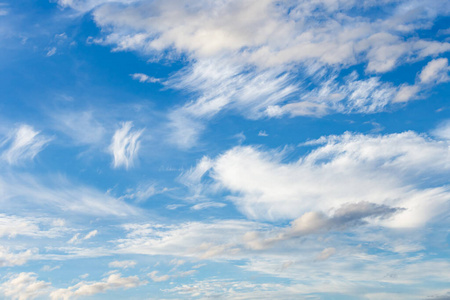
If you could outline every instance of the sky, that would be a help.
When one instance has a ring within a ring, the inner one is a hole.
[[[0,299],[324,299],[376,299],[450,300],[450,30],[450,1],[427,0],[34,0],[0,0]]]

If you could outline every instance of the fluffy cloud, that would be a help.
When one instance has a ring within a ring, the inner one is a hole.
[[[197,173],[213,180],[217,191],[217,185],[231,192],[229,198],[247,217],[259,219],[294,219],[310,210],[329,214],[345,204],[355,204],[361,201],[405,209],[389,221],[381,221],[385,226],[404,227],[420,226],[432,218],[446,211],[450,194],[444,178],[448,177],[450,165],[449,143],[412,132],[403,133],[377,136],[346,133],[340,136],[330,136],[309,142],[307,146],[321,145],[296,161],[287,163],[282,161],[283,155],[275,151],[263,151],[255,147],[236,147],[224,153],[212,161],[205,158],[198,166],[201,172],[195,168],[186,174],[187,179]],[[203,161],[209,161],[209,172],[203,165]],[[204,186],[203,190],[208,191]]]
[[[27,160],[32,160],[48,143],[51,139],[40,134],[40,132],[34,130],[32,126],[26,125],[22,125],[15,129],[9,138],[2,144],[9,142],[9,147],[3,151],[2,156],[1,154],[2,159],[11,164],[16,164],[22,161]]]
[[[137,263],[134,261],[128,260],[124,260],[126,261],[114,261],[108,264],[109,267],[112,268],[124,268],[122,269],[134,268],[134,267]]]
[[[0,237],[6,236],[10,238],[17,237],[15,236],[20,235],[34,237],[56,237],[60,235],[67,230],[64,226],[64,220],[60,219],[38,218],[26,217],[22,217],[11,215],[0,214]],[[42,230],[41,226],[51,227],[47,230]]]
[[[420,81],[425,84],[432,83],[438,83],[445,82],[450,80],[449,73],[450,69],[448,65],[448,59],[444,58],[439,58],[441,59],[436,59],[429,62],[423,69],[419,76]]]
[[[4,247],[0,245],[0,267],[11,266],[19,266],[25,264],[33,255],[37,253],[37,249],[29,249],[25,251],[21,252],[16,252],[14,253],[9,251],[9,248]]]
[[[230,0],[218,2],[204,0],[193,3],[183,0],[158,1],[120,0],[77,1],[59,0],[61,6],[70,7],[83,13],[90,11],[104,35],[93,40],[98,43],[113,46],[115,51],[138,51],[154,60],[188,57],[188,65],[161,84],[187,92],[190,99],[186,104],[171,111],[168,117],[170,131],[169,140],[183,148],[194,146],[204,127],[203,123],[223,111],[235,111],[250,119],[269,117],[292,116],[320,116],[331,113],[371,113],[384,110],[394,102],[406,102],[415,98],[422,86],[410,87],[406,84],[382,82],[379,77],[372,74],[391,72],[400,65],[418,61],[450,51],[450,43],[440,41],[436,38],[420,39],[416,31],[429,29],[438,16],[447,16],[450,12],[450,5],[442,1],[355,1],[351,0],[317,1],[300,1],[248,0],[242,1]],[[364,66],[365,72],[360,79],[353,75],[343,82],[335,79],[344,70],[349,70],[355,66]],[[135,73],[132,78],[145,82],[155,82],[158,80],[141,73]],[[420,75],[427,82],[427,74],[442,69],[443,61],[439,61],[439,66],[433,67]],[[384,13],[374,16],[366,12],[377,9]]]
[[[121,128],[116,131],[112,139],[111,144],[109,148],[113,156],[113,166],[116,168],[122,166],[127,169],[132,166],[138,152],[140,144],[139,139],[143,131],[143,129],[136,131],[132,131],[131,128],[133,127],[132,122],[125,122],[121,124]]]
[[[13,299],[21,300],[34,299],[37,297],[47,293],[47,292],[50,287],[50,283],[43,281],[39,281],[36,274],[31,272],[27,273],[23,272],[9,277],[9,279],[0,285],[0,292],[6,297]]]
[[[151,255],[168,255],[206,259],[218,257],[225,258],[234,258],[239,251],[239,245],[242,245],[242,238],[248,230],[253,230],[264,228],[263,225],[247,221],[227,220],[208,223],[198,222],[192,222],[169,226],[160,224],[132,224],[124,225],[124,229],[128,231],[127,238],[116,240],[117,248],[117,252],[122,253],[144,254]]]
[[[105,278],[101,281],[97,282],[85,282],[83,281],[73,286],[63,289],[59,289],[52,292],[50,294],[51,299],[54,300],[61,299],[66,300],[80,297],[81,296],[89,296],[94,295],[99,293],[103,293],[109,290],[122,289],[127,289],[136,287],[147,283],[146,281],[142,281],[136,276],[122,277],[120,273],[114,273]]]
[[[159,276],[157,275],[158,273],[157,271],[153,271],[147,275],[155,282],[161,282],[176,278],[189,276],[197,272],[196,270],[188,270],[190,271],[178,272],[176,274],[170,275],[163,275]]]

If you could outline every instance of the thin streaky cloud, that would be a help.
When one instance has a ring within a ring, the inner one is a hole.
[[[7,141],[8,147],[4,150],[1,156],[3,160],[12,165],[21,163],[21,162],[29,160],[33,160],[38,153],[41,152],[52,139],[43,135],[39,131],[35,131],[33,127],[28,125],[21,125],[13,131]]]
[[[114,168],[123,167],[126,169],[128,169],[132,167],[139,151],[140,143],[139,139],[143,133],[144,129],[138,130],[132,130],[133,126],[132,122],[128,121],[121,124],[121,128],[117,129],[112,139],[109,149],[113,156],[113,164]]]

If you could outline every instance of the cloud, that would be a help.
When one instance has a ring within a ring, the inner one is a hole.
[[[40,269],[45,272],[50,272],[61,268],[61,266],[57,265],[59,266],[55,266],[53,267],[49,265],[45,265]]]
[[[135,80],[137,80],[142,83],[157,83],[161,82],[161,80],[157,78],[151,77],[145,74],[141,73],[135,73],[129,75]]]
[[[192,275],[198,271],[196,270],[188,270],[190,271],[179,272],[175,274],[171,275],[163,275],[159,276],[157,275],[158,273],[157,271],[153,271],[147,275],[155,282],[162,282],[166,281],[170,279],[176,279],[174,278],[184,277]]]
[[[78,244],[82,242],[83,240],[87,240],[91,238],[96,236],[98,232],[97,230],[92,230],[84,236],[85,237],[80,238],[80,233],[77,233],[66,243],[71,244]]]
[[[19,252],[10,252],[9,248],[2,246],[0,246],[0,267],[4,267],[19,266],[24,264],[37,253],[37,249],[33,248],[34,249],[29,249],[25,251]]]
[[[93,230],[91,231],[87,234],[86,235],[83,239],[86,240],[96,236],[98,232],[98,230]]]
[[[68,229],[64,227],[64,221],[61,219],[37,218],[31,217],[23,217],[11,215],[0,214],[0,237],[6,236],[9,238],[13,238],[19,235],[31,237],[45,237],[52,238],[57,237],[61,235]],[[47,227],[49,230],[42,230],[41,227]]]
[[[224,203],[217,202],[213,202],[209,201],[211,202],[204,202],[196,204],[193,206],[192,207],[193,210],[201,210],[209,208],[221,208],[226,206],[226,204]]]
[[[40,134],[40,132],[34,130],[32,126],[26,125],[21,125],[13,131],[11,135],[4,143],[9,143],[9,147],[3,151],[1,155],[2,159],[11,164],[18,164],[23,161],[30,160],[34,159],[35,156],[45,148],[45,147],[51,140],[51,139]]]
[[[43,281],[37,280],[37,274],[30,272],[24,272],[10,276],[8,280],[4,282],[0,285],[0,291],[5,297],[9,297],[12,299],[24,300],[29,299],[34,299],[39,296],[43,295],[47,293],[50,287],[50,283]]]
[[[253,0],[240,1],[230,0],[215,3],[205,0],[198,1],[194,4],[184,0],[156,1],[122,0],[74,1],[60,0],[59,4],[83,13],[90,12],[103,34],[93,40],[97,43],[112,46],[114,51],[137,51],[155,61],[186,58],[187,65],[163,82],[166,87],[182,91],[188,96],[188,102],[168,112],[169,141],[183,149],[195,146],[207,122],[222,112],[238,113],[249,119],[288,116],[310,116],[319,117],[332,113],[372,113],[391,109],[393,104],[419,98],[418,93],[424,86],[384,82],[376,74],[390,72],[401,66],[450,51],[450,44],[432,36],[426,39],[418,38],[417,30],[428,30],[438,17],[450,15],[450,5],[441,1],[389,1],[390,5],[373,1],[320,1],[280,2],[272,0],[257,1]],[[345,71],[353,71],[355,66],[366,70],[361,78],[351,77],[343,82],[335,79]],[[142,82],[157,82],[157,79],[142,73],[134,73],[131,77]],[[382,11],[382,17],[368,14],[371,9]]]
[[[59,112],[51,116],[55,122],[54,127],[58,130],[69,136],[76,145],[95,145],[102,144],[106,131],[102,124],[97,119],[92,111],[84,111],[80,112]]]
[[[158,272],[156,271],[154,271],[148,274],[148,276],[153,280],[151,281],[158,282],[163,282],[168,280],[172,277],[170,275],[166,275],[158,276],[157,274]]]
[[[77,233],[66,243],[71,244],[75,244],[80,242],[79,238],[80,234],[81,233]]]
[[[81,296],[89,296],[101,293],[107,292],[108,290],[125,289],[133,288],[147,283],[146,281],[142,281],[136,276],[122,277],[120,273],[114,273],[105,278],[101,281],[97,282],[85,282],[83,281],[73,286],[66,288],[56,290],[50,293],[50,297],[52,300],[77,298]]]
[[[52,47],[51,50],[50,48],[46,54],[47,57],[50,57],[56,54],[57,49],[56,47]]]
[[[448,140],[450,140],[450,120],[446,120],[440,124],[439,125],[437,128],[432,131],[432,134],[438,138]]]
[[[362,202],[357,203],[348,203],[337,209],[332,217],[328,217],[322,213],[318,212],[308,212],[297,218],[291,222],[291,226],[280,229],[273,229],[269,232],[259,231],[251,231],[244,234],[245,246],[251,249],[258,250],[266,249],[274,246],[274,244],[291,239],[313,234],[324,233],[331,231],[344,230],[365,224],[367,219],[387,219],[402,209],[391,208],[383,205],[377,205],[372,203]]]
[[[36,209],[45,206],[46,210],[69,211],[73,213],[104,216],[108,215],[117,216],[124,216],[132,214],[137,214],[137,209],[120,200],[106,194],[91,187],[75,184],[60,176],[47,178],[42,177],[38,179],[32,175],[22,174],[5,173],[0,176],[0,192],[2,195],[0,202],[5,210],[18,201],[27,205],[22,207],[23,211]]]
[[[228,258],[234,257],[239,251],[237,245],[241,243],[240,238],[249,230],[260,228],[263,226],[256,223],[245,221],[229,220],[206,223],[202,222],[189,222],[177,225],[147,224],[128,224],[123,226],[128,233],[126,237],[115,241],[118,253],[156,255],[170,255],[184,257],[190,257],[204,259],[214,259],[215,257]],[[179,259],[175,262],[179,263]]]
[[[205,179],[202,190],[206,193],[213,193],[218,185],[231,193],[228,197],[245,215],[251,218],[269,220],[294,219],[308,211],[321,211],[327,214],[337,210],[342,204],[365,202],[393,207],[406,208],[390,221],[380,221],[387,226],[400,227],[412,227],[421,226],[447,209],[446,204],[450,196],[448,187],[442,179],[449,174],[449,150],[447,142],[437,140],[412,132],[406,132],[397,134],[381,135],[367,135],[347,133],[340,136],[328,136],[309,143],[310,146],[321,145],[296,161],[286,163],[282,161],[283,153],[274,151],[263,151],[251,146],[232,148],[213,160],[205,157],[202,161],[208,161],[209,169],[201,168]],[[196,174],[196,167],[185,175]],[[213,189],[204,188],[204,184],[216,187]],[[419,180],[424,175],[427,181]],[[438,161],[434,157],[441,157]]]
[[[125,122],[121,124],[121,128],[116,131],[112,139],[109,149],[112,154],[114,159],[113,164],[114,168],[117,168],[121,166],[125,167],[127,169],[133,166],[134,161],[137,155],[139,149],[140,143],[139,139],[144,129],[136,131],[132,131],[131,129],[133,126],[132,122]]]
[[[126,260],[122,261],[114,261],[108,264],[109,267],[112,268],[121,268],[123,269],[134,268],[137,263],[136,262],[136,261],[129,260]]]
[[[336,249],[334,248],[326,248],[317,256],[317,260],[322,261],[327,259],[336,253]]]
[[[143,202],[155,195],[164,193],[170,190],[170,189],[163,187],[165,188],[159,188],[155,183],[149,182],[139,183],[135,188],[130,188],[126,190],[126,192],[122,197],[121,195],[120,199],[129,199],[134,200],[139,203]]]
[[[267,131],[260,130],[258,134],[258,136],[266,137],[269,135],[265,132]]]
[[[8,4],[4,3],[0,3],[0,17],[3,16],[5,16],[9,14]]]
[[[448,65],[448,58],[440,58],[431,61],[425,66],[419,75],[420,82],[424,84],[435,83],[440,83],[450,81],[449,75],[450,69]]]

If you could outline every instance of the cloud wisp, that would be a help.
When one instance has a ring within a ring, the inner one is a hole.
[[[112,139],[109,149],[113,156],[113,168],[124,167],[126,170],[133,166],[139,150],[140,144],[139,138],[140,138],[144,130],[145,129],[137,130],[132,130],[133,125],[132,122],[125,122],[121,124],[121,128],[117,129]]]
[[[2,159],[8,163],[12,165],[21,163],[25,161],[33,160],[35,156],[45,148],[45,147],[52,139],[43,135],[39,131],[35,131],[34,128],[28,125],[21,125],[11,133],[11,134],[0,146],[8,145],[1,155]]]

